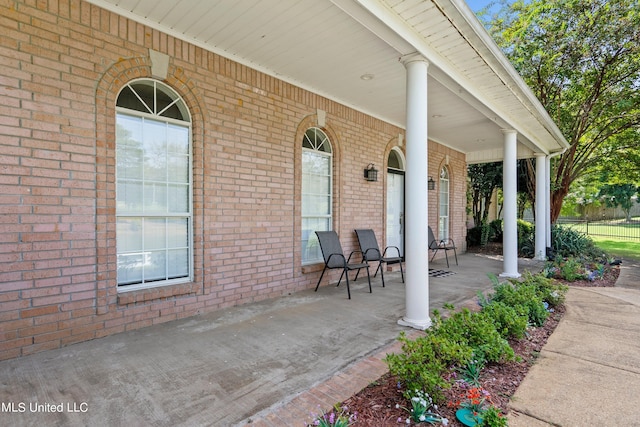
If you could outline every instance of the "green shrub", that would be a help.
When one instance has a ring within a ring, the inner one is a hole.
[[[482,231],[481,227],[474,227],[467,230],[467,234],[466,239],[468,248],[469,247],[480,246],[481,236],[481,231]]]
[[[513,350],[497,330],[492,320],[479,312],[472,313],[467,308],[453,314],[445,320],[436,312],[432,327],[426,331],[425,335],[414,340],[407,339],[403,332],[399,339],[403,343],[401,354],[388,354],[385,359],[392,374],[397,376],[405,385],[407,390],[416,389],[423,390],[437,402],[443,402],[442,390],[449,387],[449,383],[444,379],[445,375],[451,368],[468,366],[473,359],[499,362],[516,358]]]
[[[537,295],[543,300],[541,301],[548,303],[550,307],[555,307],[565,302],[566,294],[568,290],[568,286],[560,283],[553,279],[546,277],[544,273],[532,274],[530,272],[526,272],[520,280],[534,287],[535,287]]]
[[[500,409],[494,406],[491,406],[482,412],[482,427],[507,427],[508,425],[507,418],[501,413]]]
[[[433,332],[436,336],[445,337],[470,348],[475,356],[490,362],[499,362],[507,360],[512,360],[515,356],[513,350],[497,330],[493,322],[486,316],[479,312],[472,312],[464,307],[462,310],[454,313],[446,320],[435,326]]]
[[[502,302],[507,305],[515,308],[519,306],[523,313],[526,313],[528,321],[535,326],[541,326],[548,317],[548,313],[544,305],[544,302],[538,294],[535,286],[531,284],[514,279],[494,285],[494,293],[491,297],[491,302]]]
[[[535,228],[533,224],[524,220],[518,219],[517,222],[518,244],[518,252],[520,256],[531,258],[535,255],[535,237],[534,232]]]
[[[490,229],[489,239],[494,242],[502,242],[503,238],[503,219],[495,219],[489,223]]]
[[[449,383],[444,379],[444,375],[452,365],[461,364],[472,359],[472,349],[443,337],[436,336],[428,330],[425,336],[419,337],[414,340],[407,339],[403,332],[398,339],[403,343],[401,354],[388,354],[385,359],[392,374],[398,377],[405,385],[407,390],[421,389],[432,397],[437,403],[443,400],[442,390],[449,387]]]
[[[520,307],[511,307],[500,301],[494,301],[484,306],[481,313],[489,319],[503,338],[507,339],[511,338],[518,339],[522,339],[525,335],[528,323],[528,314],[524,308]]]
[[[573,257],[584,257],[594,259],[602,258],[603,254],[602,251],[596,247],[592,239],[587,235],[572,228],[554,224],[551,229],[552,247],[556,255],[564,258]]]

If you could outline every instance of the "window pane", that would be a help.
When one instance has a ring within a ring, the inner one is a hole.
[[[189,187],[186,185],[169,185],[167,189],[168,193],[168,197],[170,201],[168,208],[168,212],[183,213],[188,213],[189,209]]]
[[[167,188],[165,183],[144,183],[144,208],[146,213],[167,213]]]
[[[303,216],[318,215],[329,215],[331,212],[331,196],[326,196],[303,195],[302,202],[303,206],[303,210],[302,212]]]
[[[151,250],[166,249],[166,219],[162,218],[148,218],[144,220],[145,234],[145,241],[144,246],[145,250]]]
[[[178,155],[174,154],[170,154],[168,161],[168,182],[184,183],[185,184],[189,182],[189,162],[188,156]]]
[[[117,218],[117,253],[142,251],[143,247],[143,235],[142,218]]]
[[[139,213],[143,211],[143,200],[142,183],[139,181],[126,181],[118,181],[117,188],[117,208],[119,213]]]
[[[311,175],[304,175],[303,178],[302,189],[303,187],[303,194],[330,195],[331,191],[330,180],[328,177],[322,177]]]
[[[167,278],[166,269],[166,251],[151,251],[146,253],[148,256],[148,263],[145,263],[144,274],[144,281],[150,281],[163,280]]]
[[[330,218],[303,218],[302,223],[302,262],[305,263],[322,262],[323,259],[322,254],[315,231],[326,231],[330,230]]]
[[[187,248],[189,243],[188,236],[188,219],[167,219],[167,244],[168,248]]]
[[[303,152],[303,173],[306,174],[315,175],[328,176],[329,174],[330,157],[309,152]]]
[[[168,251],[169,260],[168,269],[168,278],[176,278],[181,277],[188,276],[189,272],[188,255],[189,253],[187,249],[181,249],[179,250],[172,250]]]
[[[142,281],[143,273],[143,269],[145,262],[145,255],[142,251],[137,253],[125,254],[118,254],[117,259],[117,272],[118,284],[125,284],[138,283]]]
[[[145,168],[144,172],[145,180],[166,181],[167,177],[167,152],[166,129],[166,124],[146,119],[144,126],[144,156]]]
[[[189,129],[184,126],[180,126],[172,124],[167,124],[167,131],[168,151],[173,154],[189,155]]]

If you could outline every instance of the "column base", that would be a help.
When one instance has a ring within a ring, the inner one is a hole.
[[[430,318],[422,320],[418,320],[408,319],[406,317],[398,320],[398,325],[405,326],[420,330],[425,330],[431,327],[432,323]]]
[[[500,274],[499,277],[508,278],[520,278],[521,276],[521,274],[517,272],[513,273],[504,272]]]

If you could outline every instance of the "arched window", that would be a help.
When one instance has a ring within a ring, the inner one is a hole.
[[[324,132],[317,128],[310,128],[304,133],[302,145],[302,265],[322,262],[322,254],[314,231],[327,231],[332,229],[332,149],[330,141]]]
[[[119,93],[116,104],[116,205],[117,281],[119,290],[130,290],[184,282],[192,280],[193,262],[192,215],[191,132],[190,116],[183,100],[171,89],[158,81],[144,79],[128,83]]]
[[[438,224],[439,230],[438,239],[449,239],[449,213],[450,203],[449,173],[446,167],[441,168],[439,180],[439,222]]]

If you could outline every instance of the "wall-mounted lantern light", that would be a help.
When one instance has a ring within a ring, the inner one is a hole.
[[[366,169],[364,169],[364,176],[365,180],[374,182],[377,181],[378,175],[378,171],[375,167],[373,163],[370,163]]]
[[[432,177],[433,176],[429,176],[428,179],[428,190],[434,190],[435,188],[435,182]]]

